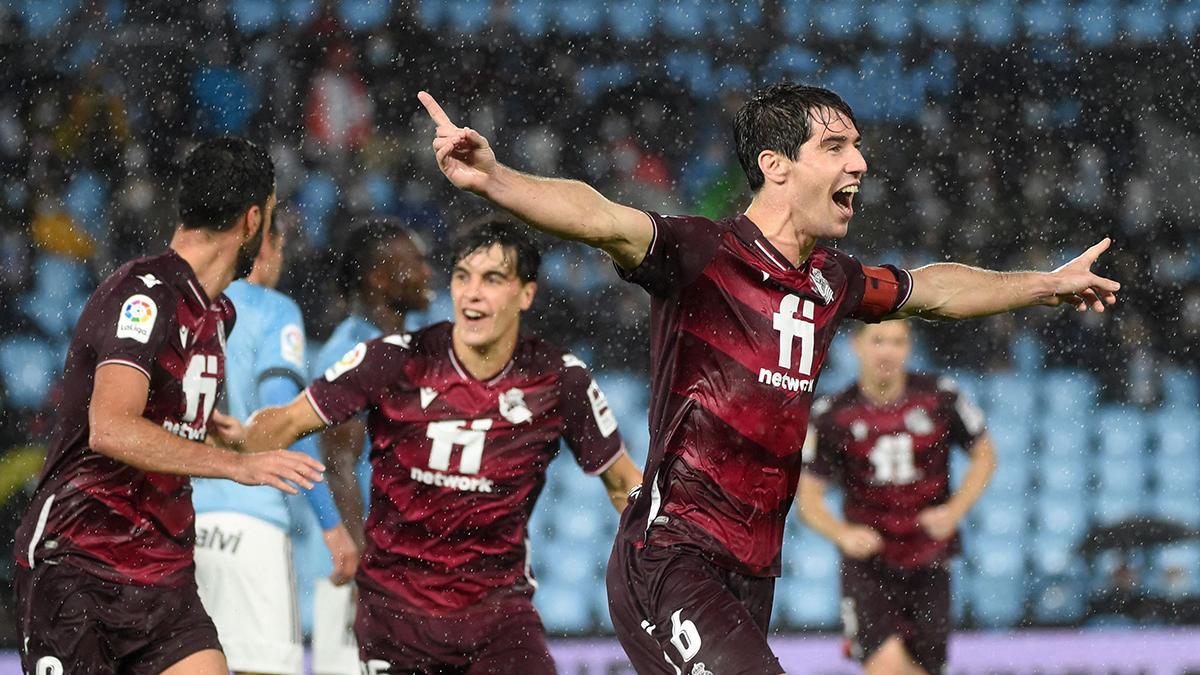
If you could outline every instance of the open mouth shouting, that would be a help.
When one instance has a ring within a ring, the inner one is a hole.
[[[848,219],[853,216],[854,212],[853,205],[854,196],[859,192],[859,183],[854,183],[842,187],[833,194],[832,199],[844,217]]]

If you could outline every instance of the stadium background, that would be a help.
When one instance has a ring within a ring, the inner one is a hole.
[[[290,267],[280,287],[301,302],[314,347],[345,314],[327,273],[355,217],[385,212],[412,222],[436,252],[483,202],[452,190],[432,163],[429,126],[414,97],[420,87],[435,93],[451,114],[490,137],[502,160],[537,173],[581,178],[630,205],[667,212],[734,213],[748,198],[731,146],[729,115],[754,86],[785,78],[829,85],[855,106],[870,168],[850,235],[838,246],[869,261],[904,264],[952,260],[1000,268],[1049,269],[1107,234],[1117,240],[1102,269],[1125,284],[1121,303],[1105,315],[1038,310],[962,325],[920,325],[917,367],[949,371],[987,410],[1000,461],[993,483],[965,526],[967,554],[955,564],[955,612],[963,629],[981,630],[956,643],[951,672],[983,672],[984,654],[1008,672],[1092,672],[1200,671],[1200,551],[1195,541],[1142,547],[1152,519],[1200,526],[1200,417],[1197,338],[1200,333],[1200,206],[1192,180],[1200,173],[1200,0],[1021,0],[825,3],[808,0],[204,0],[4,0],[0,2],[0,450],[0,541],[10,541],[54,414],[56,380],[75,318],[96,281],[126,259],[163,248],[171,230],[175,165],[192,140],[228,132],[269,144],[278,166],[279,218],[292,228]],[[533,329],[574,349],[596,369],[638,461],[646,456],[647,301],[640,289],[620,283],[599,254],[561,243],[548,251]],[[533,520],[537,602],[551,634],[597,638],[557,645],[582,652],[563,672],[616,672],[601,576],[616,522],[599,483],[559,460]],[[837,550],[790,519],[773,625],[797,661],[849,672],[832,638],[787,637],[838,628]],[[1138,518],[1126,551],[1080,552],[1091,531]],[[0,638],[11,649],[11,550],[0,546]],[[828,394],[851,381],[856,368],[841,338],[818,390]],[[444,292],[425,318],[448,316]]]

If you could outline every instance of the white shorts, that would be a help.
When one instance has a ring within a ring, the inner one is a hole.
[[[312,646],[314,675],[359,675],[360,671],[357,642],[354,635],[354,626],[356,607],[356,595],[353,584],[336,587],[326,577],[315,581]]]
[[[254,517],[234,512],[211,512],[197,515],[195,559],[197,583],[201,600],[215,624],[230,669],[234,671],[284,675],[299,675],[303,667],[303,649],[295,590],[290,541],[282,529]]]

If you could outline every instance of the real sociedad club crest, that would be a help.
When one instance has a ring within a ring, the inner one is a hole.
[[[834,293],[830,285],[824,276],[820,269],[814,267],[811,272],[810,276],[813,286],[827,304],[832,301]]]
[[[501,416],[514,425],[529,422],[532,418],[532,413],[525,403],[523,393],[519,388],[513,388],[499,395],[499,408]]]

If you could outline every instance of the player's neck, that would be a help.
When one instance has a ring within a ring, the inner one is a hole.
[[[218,297],[234,280],[237,249],[222,241],[219,235],[206,230],[188,230],[180,228],[175,233],[169,247],[188,263],[208,298],[212,299]]]
[[[759,229],[767,240],[794,266],[799,266],[808,258],[816,244],[816,238],[806,233],[801,221],[786,202],[768,195],[761,191],[753,199],[745,214]]]
[[[898,377],[893,379],[872,381],[859,380],[859,389],[872,404],[879,406],[885,406],[896,402],[902,397],[906,383],[906,376],[902,374]]]
[[[476,347],[469,345],[458,336],[457,331],[452,331],[452,346],[455,356],[468,373],[477,380],[486,381],[496,376],[507,366],[515,351],[518,335],[516,331],[502,337],[493,343]]]
[[[385,334],[395,334],[404,332],[406,316],[405,312],[399,312],[384,301],[375,301],[367,300],[360,305],[360,313],[374,326]]]

